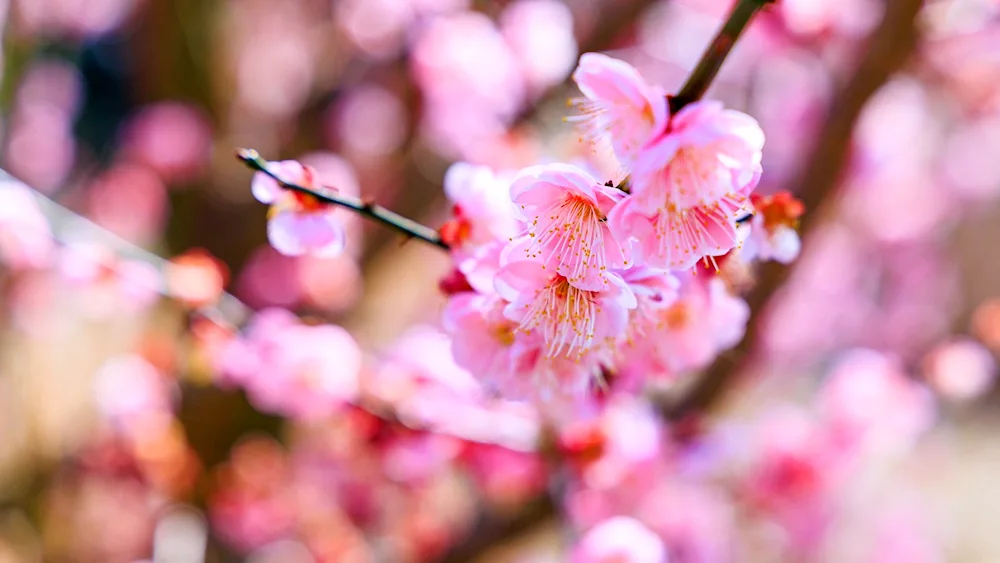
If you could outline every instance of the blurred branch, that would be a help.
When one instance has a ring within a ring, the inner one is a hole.
[[[810,211],[803,218],[800,226],[804,236],[816,225],[836,200],[835,193],[847,161],[854,127],[868,99],[901,68],[917,44],[916,18],[922,4],[921,0],[887,0],[884,18],[869,37],[867,48],[852,75],[835,94],[829,107],[826,120],[818,135],[818,141],[792,185],[801,188],[794,191]],[[747,357],[763,328],[764,313],[773,296],[789,277],[791,269],[774,262],[763,265],[757,286],[747,297],[752,314],[745,337],[736,349],[717,360],[702,376],[686,394],[664,408],[664,415],[675,420],[705,409],[720,398],[737,373],[735,360]]]
[[[267,167],[268,161],[264,160],[254,149],[239,149],[236,156],[250,168],[270,176],[284,188],[312,196],[321,201],[350,209],[368,218],[381,223],[390,228],[399,231],[408,237],[418,239],[446,250],[450,249],[448,244],[444,242],[437,231],[376,204],[360,199],[337,193],[327,188],[321,187],[306,187],[288,183],[275,174]]]
[[[732,9],[725,23],[713,39],[695,68],[677,94],[668,98],[671,114],[675,114],[688,104],[700,99],[708,89],[736,42],[755,14],[766,5],[776,0],[739,0]]]

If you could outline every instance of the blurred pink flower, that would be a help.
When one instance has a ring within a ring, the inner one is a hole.
[[[638,248],[649,265],[664,268],[687,269],[705,257],[724,255],[740,243],[735,220],[749,211],[748,197],[760,179],[764,135],[754,119],[739,112],[723,109],[721,102],[703,102],[691,103],[671,119],[669,132],[641,153],[634,167],[632,195],[618,204],[609,216],[609,223],[619,237],[636,237]]]
[[[307,254],[322,256],[338,255],[344,249],[346,235],[334,206],[323,202],[311,195],[285,189],[273,178],[262,172],[256,172],[250,186],[254,197],[262,203],[271,204],[267,229],[269,242],[277,250],[286,256],[299,256]],[[284,182],[308,188],[317,187],[316,171],[295,161],[269,162],[269,170]]]
[[[94,179],[86,193],[89,216],[99,225],[132,242],[142,245],[151,244],[159,238],[166,223],[169,206],[166,188],[159,176],[144,165],[123,162],[113,166]]]
[[[585,97],[576,101],[576,106],[585,115],[567,118],[568,120],[583,122],[588,130],[587,137],[592,142],[609,140],[621,164],[629,166],[635,162],[641,150],[662,133],[667,126],[669,115],[665,93],[647,84],[637,70],[623,61],[596,53],[584,53],[573,76]]]
[[[294,529],[296,517],[293,491],[289,486],[290,472],[285,454],[277,443],[265,438],[249,438],[236,445],[230,455],[230,461],[218,468],[215,489],[207,500],[209,518],[214,532],[227,544],[242,552],[248,552],[280,539],[289,537]]]
[[[928,390],[908,377],[897,360],[872,350],[856,349],[844,353],[831,370],[816,399],[818,409],[823,420],[839,445],[849,451],[870,450],[892,454],[907,450],[919,436],[932,425],[936,417],[936,408],[932,397]]]
[[[470,442],[466,446],[462,459],[485,496],[492,502],[509,506],[515,506],[544,490],[548,481],[548,471],[544,459],[536,452],[522,452],[490,444],[479,444]]]
[[[451,349],[456,363],[466,369],[489,390],[502,386],[498,383],[512,376],[517,352],[515,346],[517,324],[505,317],[502,311],[507,304],[497,297],[480,295],[472,292],[464,292],[450,298],[443,316],[444,329],[451,335]]]
[[[0,181],[0,259],[6,267],[14,269],[39,268],[49,265],[54,253],[54,245],[53,236],[47,220],[39,208],[33,194],[28,189],[16,182],[4,179]]]
[[[749,316],[749,308],[744,300],[731,294],[722,279],[713,276],[682,274],[678,297],[670,306],[656,310],[656,324],[646,329],[645,344],[647,352],[662,371],[650,374],[670,377],[707,366],[720,352],[737,344],[743,336]]]
[[[505,124],[520,110],[525,94],[525,84],[520,66],[511,49],[490,18],[478,12],[461,12],[433,18],[416,33],[411,48],[411,68],[426,105],[422,126],[435,149],[465,159],[483,161],[483,151],[507,134]]]
[[[640,522],[631,517],[617,516],[599,523],[586,533],[574,549],[571,559],[572,563],[666,563],[668,559],[667,550],[661,539]]]
[[[574,35],[573,14],[566,4],[555,0],[517,0],[507,5],[500,17],[501,30],[522,68],[529,91],[536,96],[563,81],[572,68],[577,56],[577,46]]]
[[[129,355],[113,358],[104,363],[98,372],[95,384],[96,400],[101,411],[118,430],[131,437],[138,438],[150,436],[154,437],[164,432],[173,421],[172,390],[167,379],[151,364],[140,356]]]
[[[251,402],[263,411],[279,413],[291,417],[308,419],[323,418],[337,411],[347,402],[354,400],[359,388],[359,376],[362,366],[362,354],[357,344],[347,331],[340,327],[332,325],[309,326],[298,324],[285,325],[278,323],[275,327],[276,334],[265,335],[262,349],[257,351],[258,364],[251,367],[253,372],[243,383]]]
[[[971,339],[959,337],[940,344],[934,348],[924,360],[924,377],[932,388],[946,398],[958,401],[967,401],[983,395],[993,386],[996,377],[997,365],[992,353],[980,343]]]
[[[132,117],[125,126],[122,143],[124,152],[131,158],[153,170],[167,183],[180,183],[194,181],[205,171],[212,153],[212,129],[205,114],[197,107],[179,102],[163,102],[144,108]]]
[[[626,196],[620,190],[602,185],[584,171],[569,165],[551,164],[531,167],[522,170],[511,186],[510,197],[520,218],[527,226],[526,231],[505,250],[509,260],[533,260],[543,264],[543,268],[560,275],[575,288],[591,291],[609,290],[614,281],[608,279],[608,270],[624,268],[629,264],[629,248],[616,239],[607,224],[607,214],[615,204]]]
[[[591,352],[594,345],[622,335],[627,327],[629,311],[637,306],[635,296],[621,278],[614,274],[607,274],[608,285],[604,291],[584,290],[571,285],[567,278],[546,270],[543,263],[523,260],[505,265],[497,275],[495,283],[498,294],[509,302],[504,312],[507,318],[518,323],[518,330],[530,336],[536,332],[541,341],[544,357],[578,359]]]

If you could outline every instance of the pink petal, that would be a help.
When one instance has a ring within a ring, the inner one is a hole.
[[[269,242],[280,253],[289,256],[297,256],[308,254],[331,256],[338,254],[343,250],[345,242],[345,234],[343,226],[331,211],[315,212],[299,212],[292,210],[282,210],[269,220],[267,229]]]

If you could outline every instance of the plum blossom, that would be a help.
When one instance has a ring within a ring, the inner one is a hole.
[[[849,452],[872,448],[887,452],[904,451],[932,424],[936,416],[936,408],[931,394],[927,389],[907,376],[897,359],[869,349],[857,349],[846,352],[835,365],[817,395],[817,406],[825,423],[840,446]]]
[[[735,345],[742,338],[749,316],[749,308],[744,300],[730,294],[723,280],[717,277],[688,275],[682,275],[678,297],[668,306],[655,309],[655,324],[646,328],[647,333],[640,347],[644,347],[653,364],[660,367],[659,373],[676,374],[704,367],[712,361],[718,353]]]
[[[935,347],[924,360],[924,377],[936,392],[947,398],[957,401],[966,401],[982,396],[994,385],[996,373],[996,363],[990,351],[977,341],[967,338],[954,338]]]
[[[321,325],[311,326],[300,323],[292,313],[279,309],[266,309],[256,315],[242,337],[234,339],[219,352],[218,365],[225,375],[221,382],[243,386],[253,404],[262,410],[307,419],[322,417],[334,412],[357,396],[363,357],[357,343],[347,331],[336,325]]]
[[[659,537],[636,519],[624,516],[617,516],[606,520],[598,524],[585,534],[574,550],[571,559],[572,563],[666,563],[668,559],[666,547]]]
[[[510,177],[506,174],[493,172],[489,167],[460,162],[452,165],[446,173],[444,180],[444,191],[453,206],[454,218],[447,222],[439,229],[442,239],[450,246],[457,270],[473,288],[483,293],[492,293],[493,278],[500,267],[500,256],[504,246],[521,228],[509,196]]]
[[[311,254],[323,256],[335,256],[343,250],[345,243],[345,233],[343,225],[336,215],[334,206],[322,202],[314,196],[285,189],[273,178],[262,171],[254,175],[251,186],[252,193],[259,202],[271,205],[268,215],[267,236],[272,246],[281,253],[290,256]],[[268,170],[286,183],[312,188],[318,186],[318,176],[315,170],[296,161],[269,162]]]
[[[750,198],[754,208],[754,214],[750,224],[751,231],[741,250],[741,256],[746,260],[773,260],[787,265],[797,258],[801,248],[801,242],[797,230],[799,219],[804,212],[803,204],[786,191],[769,196],[759,196],[753,193]]]
[[[520,217],[528,225],[525,233],[505,250],[508,260],[535,259],[565,278],[575,288],[601,292],[611,284],[605,272],[613,268],[626,268],[629,264],[629,251],[613,235],[606,222],[607,214],[615,204],[626,196],[619,190],[602,185],[581,169],[565,164],[552,164],[527,168],[520,173],[511,186],[510,196]]]
[[[749,195],[759,182],[764,134],[754,119],[737,111],[727,110],[718,102],[704,101],[690,104],[672,118],[669,131],[639,154],[632,171],[632,195],[613,208],[608,220],[613,231],[621,238],[633,237],[637,240],[636,249],[649,266],[685,270],[704,258],[724,255],[740,243],[737,220],[749,212]]]
[[[503,313],[507,318],[518,323],[517,330],[528,336],[537,335],[543,343],[543,357],[580,359],[594,348],[595,344],[624,334],[628,321],[629,311],[637,306],[636,297],[619,276],[612,274],[605,276],[609,283],[606,291],[592,291],[576,287],[564,276],[546,269],[544,263],[528,260],[508,263],[497,275],[495,285],[498,294],[509,302]]]
[[[587,130],[587,138],[592,142],[609,139],[616,155],[623,165],[633,164],[641,150],[666,128],[669,118],[669,110],[664,92],[647,84],[636,69],[623,61],[596,53],[586,53],[581,56],[573,77],[585,97],[574,101],[576,106],[584,115],[568,117],[568,121],[582,122]]]
[[[505,174],[496,173],[488,167],[459,162],[450,166],[445,175],[443,184],[445,193],[452,205],[455,218],[442,227],[442,236],[453,249],[471,249],[498,240],[506,240],[518,231],[518,226],[514,213],[514,209],[509,197],[510,178]]]
[[[444,325],[447,332],[452,335],[452,354],[456,363],[484,382],[499,381],[511,376],[515,361],[516,323],[506,318],[503,313],[506,303],[497,296],[485,296],[470,292],[455,295],[449,302],[444,313]]]

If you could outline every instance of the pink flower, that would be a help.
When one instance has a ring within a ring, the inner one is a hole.
[[[606,222],[608,211],[626,195],[619,190],[602,185],[581,169],[566,164],[552,164],[527,168],[522,171],[511,186],[510,195],[521,218],[528,225],[525,234],[505,250],[509,259],[530,259],[537,260],[563,277],[575,288],[601,292],[611,284],[606,275],[609,268],[625,268],[629,262],[628,249],[615,238]]]
[[[246,382],[245,387],[252,402],[263,410],[301,418],[320,418],[335,412],[347,402],[352,401],[358,392],[359,376],[362,366],[362,353],[356,342],[346,330],[334,325],[294,325],[282,329],[273,339],[272,348],[252,378]]]
[[[868,349],[847,351],[834,367],[817,396],[818,409],[827,425],[841,446],[852,451],[867,448],[892,452],[905,451],[921,433],[930,427],[936,415],[936,407],[928,390],[908,377],[897,360]]]
[[[717,277],[695,276],[689,273],[682,275],[679,297],[669,306],[656,310],[656,324],[650,328],[640,349],[645,346],[654,362],[670,375],[705,367],[722,351],[735,345],[742,338],[749,315],[749,309],[745,301],[730,294],[723,281]]]
[[[510,263],[498,272],[495,282],[496,292],[510,303],[503,312],[507,318],[518,323],[518,330],[529,336],[537,333],[543,343],[544,357],[579,359],[592,350],[596,343],[622,335],[627,327],[629,311],[637,306],[635,295],[618,275],[606,274],[607,286],[605,291],[586,290],[575,286],[564,276],[546,269],[542,262],[523,260]]]
[[[934,389],[943,396],[956,401],[967,401],[981,396],[991,388],[995,381],[997,367],[993,356],[988,349],[978,342],[968,338],[958,337],[940,344],[934,348],[924,361],[925,378]]]
[[[95,386],[95,394],[98,405],[103,414],[126,435],[135,438],[157,436],[168,429],[173,419],[172,396],[173,388],[155,367],[142,357],[129,355],[110,359],[98,371]]]
[[[632,195],[617,205],[608,218],[610,226],[620,238],[634,237],[638,240],[637,248],[650,266],[685,270],[706,256],[721,256],[737,246],[739,240],[736,219],[749,212],[748,195],[755,188],[761,173],[760,165],[764,136],[755,120],[740,112],[725,110],[718,102],[697,102],[687,106],[672,119],[669,132],[640,153],[633,169]]]
[[[801,248],[801,243],[797,230],[799,219],[805,210],[803,204],[786,191],[769,196],[750,195],[754,210],[754,215],[751,221],[751,232],[741,250],[741,256],[746,260],[774,260],[787,265],[797,258]]]
[[[447,224],[449,228],[442,228],[442,235],[448,232],[447,241],[454,248],[469,249],[497,240],[506,240],[516,233],[519,229],[509,197],[510,178],[505,175],[494,173],[489,167],[473,165],[465,162],[458,162],[449,167],[444,179],[444,192],[454,207],[455,219]]]
[[[503,316],[503,310],[507,303],[495,296],[485,296],[470,292],[466,292],[452,297],[444,312],[444,328],[451,336],[452,353],[457,364],[466,369],[476,378],[491,387],[496,387],[498,382],[511,377],[513,367],[517,324]]]
[[[640,522],[632,517],[618,516],[599,523],[584,535],[574,550],[571,559],[572,563],[666,563],[668,559],[667,551],[661,539]]]
[[[275,179],[262,172],[254,174],[251,186],[252,193],[258,201],[271,205],[267,230],[269,243],[282,254],[293,256],[308,254],[327,256],[337,255],[343,250],[345,243],[344,227],[335,214],[335,207],[322,202],[312,195],[284,189]],[[269,162],[269,170],[287,183],[309,188],[317,186],[317,174],[314,169],[294,161]]]
[[[608,137],[616,155],[623,164],[631,164],[643,148],[666,128],[670,116],[665,95],[662,91],[647,84],[636,69],[624,62],[599,53],[584,53],[573,76],[585,98],[576,101],[576,105],[584,114],[567,120],[584,122],[588,129],[588,138],[593,142]]]

